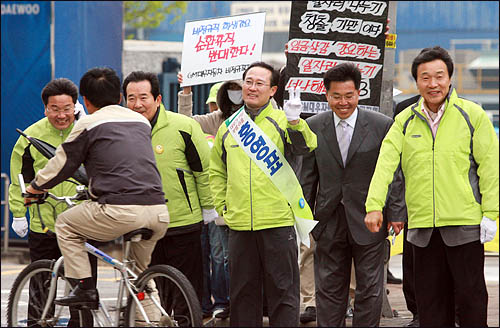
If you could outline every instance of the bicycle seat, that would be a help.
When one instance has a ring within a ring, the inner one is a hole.
[[[135,236],[138,235],[142,235],[142,240],[149,240],[151,237],[153,233],[154,232],[150,229],[146,228],[141,228],[132,231],[123,235],[124,242],[129,241]]]

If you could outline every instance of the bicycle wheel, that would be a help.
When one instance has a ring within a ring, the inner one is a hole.
[[[192,327],[198,327],[202,326],[202,314],[200,302],[193,287],[184,274],[174,267],[167,265],[156,265],[149,268],[140,274],[135,284],[138,298],[144,297],[141,303],[152,325],[150,326],[165,327],[175,326]],[[148,326],[136,304],[133,298],[129,295],[125,312],[125,326],[129,327]],[[157,300],[156,304],[162,305],[160,309],[151,299]]]
[[[45,318],[41,319],[44,308],[47,302],[53,302],[53,299],[48,300],[51,280],[51,275],[55,261],[51,260],[39,260],[32,263],[22,270],[14,282],[8,299],[7,312],[7,325],[13,327],[43,326],[54,327],[66,327],[71,318],[69,307],[52,304]],[[54,298],[63,296],[68,294],[70,290],[70,285],[68,280],[64,276],[62,265],[58,273],[57,288]]]

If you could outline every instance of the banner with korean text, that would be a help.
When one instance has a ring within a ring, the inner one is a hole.
[[[244,151],[258,168],[269,178],[272,183],[281,193],[288,202],[292,210],[295,220],[295,227],[297,234],[297,242],[300,249],[300,242],[310,248],[310,243],[309,234],[318,222],[313,219],[313,215],[311,210],[304,198],[301,186],[293,170],[278,147],[273,142],[246,113],[243,106],[229,118],[225,122],[231,135],[237,143],[240,148]]]
[[[261,60],[263,37],[265,21],[265,13],[254,13],[250,14],[223,17],[206,20],[190,21],[186,23],[185,27],[181,69],[183,76],[183,86],[188,86],[237,79],[241,79],[244,71],[251,63]]]
[[[300,87],[302,91],[303,112],[313,114],[329,110],[328,104],[325,97],[326,90],[323,84],[323,75],[329,69],[343,62],[352,62],[360,69],[362,76],[360,90],[359,107],[379,111],[380,105],[385,42],[385,32],[388,13],[388,1],[293,1],[291,9],[287,62],[286,69],[288,78],[285,88],[287,90]],[[288,90],[283,98],[289,99]]]

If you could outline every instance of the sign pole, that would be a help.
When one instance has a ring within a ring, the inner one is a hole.
[[[383,70],[383,74],[381,88],[381,93],[380,112],[392,118],[393,116],[393,85],[395,62],[395,39],[394,42],[394,47],[387,47],[386,45],[384,56]],[[389,33],[395,37],[396,35],[397,2],[398,1],[389,1],[388,12],[388,18],[390,19],[389,26],[390,28]]]

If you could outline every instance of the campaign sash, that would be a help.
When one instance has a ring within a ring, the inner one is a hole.
[[[313,215],[311,210],[304,198],[301,186],[293,170],[279,149],[274,143],[250,118],[242,107],[224,122],[233,137],[240,147],[265,174],[284,196],[292,208],[295,220],[295,228],[297,232],[298,244],[301,242],[308,247],[310,247],[309,233],[319,221],[313,221]]]

